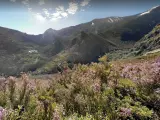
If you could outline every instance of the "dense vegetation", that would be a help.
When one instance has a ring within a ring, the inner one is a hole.
[[[0,76],[6,76],[4,77],[0,77],[0,120],[159,120],[160,118],[160,45],[160,25],[157,25],[150,33],[145,36],[143,35],[148,32],[159,22],[160,18],[156,16],[160,14],[160,7],[157,7],[147,14],[143,15],[136,15],[122,18],[118,17],[114,17],[94,20],[90,22],[73,27],[66,28],[58,31],[50,29],[45,32],[44,34],[35,36],[4,28],[0,28]],[[8,75],[13,75],[20,78],[16,78]],[[90,26],[92,22],[94,22],[94,26]],[[99,58],[100,55],[104,55],[103,57]],[[98,63],[90,63],[94,61]]]
[[[143,37],[140,41],[136,43],[134,47],[132,48],[131,53],[135,55],[141,55],[154,50],[158,50],[160,47],[160,25],[157,25],[152,31]]]
[[[160,58],[156,58],[155,60],[150,63],[145,63],[142,68],[140,63],[136,65],[132,64],[125,66],[120,66],[120,68],[115,68],[113,64],[108,63],[105,56],[99,59],[100,63],[92,63],[88,65],[80,65],[82,64],[75,65],[73,69],[67,68],[61,73],[54,75],[51,80],[46,83],[42,80],[34,80],[30,78],[25,74],[22,74],[21,78],[10,77],[1,81],[0,88],[0,119],[9,120],[75,120],[123,120],[127,119],[134,120],[156,120],[160,119],[160,89],[159,91],[160,83]]]

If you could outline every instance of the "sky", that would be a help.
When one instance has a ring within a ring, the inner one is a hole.
[[[113,16],[121,16],[119,17],[132,15],[144,12],[152,8],[152,7],[160,5],[160,0],[0,0],[0,26],[21,31],[30,34],[40,34],[44,33],[47,29],[51,28],[57,30],[67,27],[91,21],[91,20],[99,18],[103,18]]]

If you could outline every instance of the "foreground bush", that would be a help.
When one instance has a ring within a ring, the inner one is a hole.
[[[30,80],[24,73],[21,78],[21,84],[16,84],[17,81],[16,78],[10,77],[5,81],[1,82],[0,101],[0,106],[3,106],[0,109],[0,119],[9,120],[74,120],[123,120],[127,119],[136,120],[146,120],[151,119],[156,120],[160,117],[159,113],[160,113],[159,109],[160,97],[158,91],[151,90],[150,83],[145,84],[145,86],[137,84],[129,79],[120,76],[119,73],[112,69],[112,65],[105,63],[106,59],[102,58],[100,63],[93,63],[89,65],[80,65],[75,66],[72,70],[66,69],[62,74],[58,74],[50,81],[48,86],[40,85],[38,81],[34,80]]]

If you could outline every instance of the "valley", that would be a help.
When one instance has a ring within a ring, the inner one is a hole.
[[[0,120],[159,120],[160,118],[160,15],[160,6],[156,6],[144,12],[132,15],[121,17],[114,17],[98,18],[88,22],[77,25],[55,30],[51,28],[47,29],[44,33],[37,35],[33,35],[7,28],[0,27]],[[69,15],[70,14],[74,15],[76,11],[68,9],[66,11],[64,6],[59,6],[56,13],[50,14],[48,9],[43,9],[44,13],[43,14],[37,13],[36,16],[43,22],[50,20],[51,15],[54,19],[68,19]],[[85,7],[91,0],[80,3],[71,3],[68,5],[78,11],[78,7]],[[21,3],[30,8],[30,1],[26,0]],[[43,7],[47,2],[43,0],[39,2],[39,6]],[[16,0],[12,0],[11,2],[16,3]],[[27,8],[31,11],[32,9]]]
[[[124,51],[130,49],[132,49],[135,44],[138,44],[141,38],[152,30],[159,23],[160,19],[158,15],[160,12],[160,6],[151,9],[149,13],[144,15],[140,14],[135,15],[126,17],[112,17],[100,19],[96,19],[90,22],[66,28],[59,30],[48,29],[44,34],[36,35],[30,35],[17,31],[6,28],[0,28],[0,37],[1,41],[0,52],[1,56],[0,59],[1,63],[5,63],[7,60],[7,63],[1,65],[0,72],[1,74],[12,75],[17,75],[21,72],[25,72],[30,71],[36,74],[40,74],[56,72],[55,68],[56,68],[57,64],[60,64],[66,61],[74,63],[85,63],[96,62],[99,56],[103,56],[105,54],[116,53],[117,50],[119,55],[120,53],[120,58],[123,58],[123,53],[126,54]],[[158,47],[159,43],[152,47]]]

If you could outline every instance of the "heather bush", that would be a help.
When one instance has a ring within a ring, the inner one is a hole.
[[[154,110],[159,117],[160,115],[160,90],[159,92],[160,84],[160,58],[157,59],[151,62],[140,63],[132,64],[127,65],[123,68],[121,73],[122,77],[128,78],[132,80],[136,83],[137,83],[138,95],[137,93],[138,97],[136,98],[140,99],[141,102],[149,108]]]
[[[157,83],[157,86],[160,82],[160,58],[158,58],[158,59],[151,62],[138,63],[134,64],[125,64],[127,65],[123,66],[121,76],[127,78],[128,78],[136,82],[141,83],[147,83],[145,84],[152,83]]]
[[[80,65],[82,64],[75,65],[75,67],[71,69],[67,68],[66,70],[61,73],[54,75],[52,80],[48,81],[48,85],[41,84],[36,80],[31,80],[26,74],[22,74],[21,78],[18,79],[13,77],[10,77],[5,81],[1,83],[0,88],[5,88],[0,90],[0,104],[3,108],[0,111],[0,119],[9,120],[123,120],[127,119],[136,120],[145,120],[152,119],[154,120],[159,119],[159,103],[160,97],[158,91],[158,78],[153,76],[158,74],[157,70],[152,74],[153,70],[147,71],[152,75],[151,79],[155,82],[147,82],[144,84],[136,81],[142,81],[143,75],[148,76],[144,73],[140,73],[143,71],[137,66],[132,66],[125,68],[121,71],[116,71],[110,63],[106,62],[107,58],[103,56],[100,60],[100,63],[92,63],[88,65]],[[153,69],[159,70],[158,68],[154,68],[158,63],[157,61],[153,63]],[[134,75],[136,78],[135,80]]]

